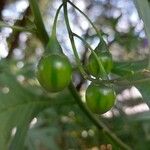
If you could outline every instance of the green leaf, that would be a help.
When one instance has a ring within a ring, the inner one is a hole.
[[[125,77],[124,83],[125,82],[129,83],[128,84],[136,86],[142,95],[144,101],[150,106],[150,87],[150,71],[148,70],[146,70],[148,62],[148,59],[144,59],[144,60],[129,62],[118,62],[114,63],[114,67],[112,71],[112,72],[121,76]],[[135,71],[134,72],[134,73],[131,72]]]
[[[57,144],[58,140],[57,142],[56,137],[59,137],[60,135],[58,127],[59,128],[58,126],[50,126],[50,127],[34,128],[30,130],[29,131],[27,141],[28,146],[29,145],[31,139],[32,143],[32,147],[35,147],[35,149],[38,149],[38,146],[42,145],[43,148],[47,149],[60,150],[58,146],[58,142]],[[30,146],[29,149],[31,149]]]
[[[134,75],[130,76],[129,76],[125,79],[129,81],[127,82],[131,84],[129,85],[132,85],[136,87],[140,92],[144,101],[148,104],[149,107],[150,105],[150,93],[149,95],[150,91],[150,73],[148,72],[140,72],[136,73]]]
[[[138,89],[142,95],[143,99],[148,105],[149,107],[150,105],[150,79],[148,80],[147,80],[143,82],[135,84],[135,85]]]
[[[142,121],[140,122],[146,121],[150,121],[150,112],[148,111],[149,112],[144,112],[139,114],[135,114],[133,117],[133,115],[128,119],[131,119],[132,122],[133,120],[136,121]]]
[[[148,65],[148,61],[149,62],[147,58],[146,59],[135,61],[130,61],[118,62],[114,62],[113,69],[112,68],[112,73],[114,73],[120,76],[132,75],[135,73],[133,72],[142,71],[144,69],[146,69]]]
[[[8,146],[10,150],[17,150],[24,149],[24,142],[30,123],[34,117],[35,117],[42,111],[46,108],[49,107],[53,107],[54,109],[58,106],[63,105],[70,105],[74,104],[73,98],[70,93],[66,90],[63,91],[58,93],[52,94],[47,93],[40,88],[40,87],[28,85],[25,87],[19,83],[16,79],[16,75],[11,74],[11,69],[10,69],[12,62],[6,61],[4,59],[0,61],[0,123],[0,150],[8,150]],[[12,134],[12,128],[16,128],[16,132],[13,136]]]
[[[21,86],[16,80],[15,77],[10,74],[6,73],[1,73],[0,76],[0,123],[1,121],[0,128],[1,133],[0,136],[0,149],[4,150],[8,149],[8,144],[12,136],[11,137],[11,132],[14,127],[16,127],[17,131],[13,139],[10,143],[10,149],[13,149],[18,150],[22,148],[27,129],[31,121],[40,111],[49,106],[50,102],[49,98],[44,98],[38,95],[35,95]]]
[[[135,2],[135,4],[139,13],[139,14],[141,17],[144,23],[145,29],[149,43],[150,45],[150,14],[149,16],[150,12],[150,6],[148,0],[134,0]]]

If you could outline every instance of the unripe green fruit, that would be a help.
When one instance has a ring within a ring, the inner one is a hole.
[[[102,74],[102,69],[100,68],[98,63],[96,59],[92,53],[89,57],[88,61],[87,62],[87,69],[88,73],[95,77],[100,77],[103,73]],[[111,55],[107,53],[97,53],[98,58],[99,62],[100,60],[107,74],[110,73],[113,67],[113,63]]]
[[[106,112],[111,109],[114,105],[116,97],[115,91],[111,88],[104,86],[97,85],[93,84],[89,85],[89,86],[86,91],[86,103],[89,109],[94,113],[98,114],[102,114]]]
[[[62,90],[67,87],[70,82],[71,79],[72,69],[71,65],[69,61],[66,56],[56,54],[52,54],[41,58],[41,60],[39,62],[37,72],[37,78],[42,87],[46,90],[50,92],[58,92]]]

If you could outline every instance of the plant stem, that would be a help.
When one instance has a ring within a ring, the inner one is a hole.
[[[38,36],[45,46],[46,46],[47,42],[48,44],[49,37],[44,26],[44,25],[41,14],[39,8],[37,1],[38,0],[29,0],[30,5],[34,16],[34,20],[37,30],[37,32]]]
[[[95,26],[93,22],[89,19],[89,17],[76,6],[69,0],[68,1],[69,4],[70,2],[70,6],[71,5],[81,13],[89,22],[92,26],[96,32],[100,39],[100,40],[104,42],[104,41],[101,34]]]
[[[62,3],[57,10],[54,21],[52,29],[52,35],[56,36],[56,29],[58,16],[61,9],[63,5],[63,3]]]
[[[72,47],[75,57],[78,67],[80,71],[83,76],[84,77],[88,76],[87,75],[83,68],[81,63],[80,60],[76,47],[73,34],[71,29],[68,16],[67,7],[67,1],[65,0],[63,0],[64,4],[63,7],[64,5],[64,13],[65,21],[67,28],[69,36],[69,37]]]
[[[101,69],[103,74],[104,78],[107,77],[108,81],[109,79],[102,63],[102,62],[101,58],[97,56],[97,55],[90,45],[81,37],[75,33],[71,33],[74,34],[72,35],[78,38],[83,42],[84,42],[84,43],[87,47],[88,48],[92,51],[91,52],[95,58],[99,66],[99,69]]]
[[[105,42],[102,37],[101,34],[90,19],[89,18],[89,17],[76,6],[70,1],[68,0],[68,4],[69,3],[83,15],[89,22],[92,26],[96,32],[98,36],[99,37],[101,42],[106,45]],[[101,71],[102,69],[103,77],[105,80],[107,77],[108,81],[109,79],[105,70],[102,64],[102,62],[101,58],[97,59],[96,56],[97,55],[93,53],[93,50],[92,52],[94,56],[98,62],[98,66],[99,64]]]
[[[106,125],[95,117],[88,109],[84,104],[81,99],[76,89],[73,84],[74,83],[70,83],[69,88],[70,91],[74,97],[76,101],[81,109],[87,116],[98,128],[98,129],[102,129],[109,138],[110,138],[123,149],[126,150],[130,150],[132,149],[125,144],[113,133],[108,129]],[[67,7],[67,0],[63,0],[64,4],[63,6],[64,8],[64,15],[67,28],[71,44],[76,58],[78,64],[80,64],[80,60],[78,56],[78,54],[76,50],[75,42],[74,41],[74,37],[72,31],[70,27],[68,16]]]
[[[12,29],[13,30],[25,32],[37,33],[36,32],[34,28],[26,28],[19,26],[14,25],[12,26],[5,23],[4,22],[0,21],[0,27],[7,27]]]
[[[83,111],[87,116],[98,128],[103,130],[106,134],[109,137],[117,144],[123,149],[126,150],[130,150],[132,149],[125,144],[119,139],[109,130],[105,124],[96,118],[88,109],[83,103],[76,89],[73,84],[74,83],[70,83],[69,88],[70,91],[78,104]],[[37,28],[39,34],[38,35],[41,40],[45,46],[47,43],[49,38],[47,33],[44,27],[44,25],[42,19],[37,2],[36,0],[29,0],[30,4],[31,7],[35,18],[35,21]],[[64,7],[65,19],[67,27],[69,34],[69,35],[73,49],[77,59],[78,64],[80,64],[79,59],[78,53],[77,53],[75,44],[74,39],[70,26],[67,14],[67,2],[66,0],[62,0],[64,1]],[[81,68],[79,69],[84,69],[80,66]],[[43,38],[43,39],[40,38],[44,37]]]

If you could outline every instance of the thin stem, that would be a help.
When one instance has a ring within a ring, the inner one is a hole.
[[[149,78],[144,79],[130,82],[131,81],[124,80],[123,81],[121,77],[121,80],[109,80],[108,76],[106,76],[107,78],[107,80],[103,80],[91,78],[91,77],[88,76],[85,78],[93,82],[94,83],[99,84],[103,84],[101,83],[105,84],[109,84],[112,85],[110,84],[122,85],[126,86],[129,85],[129,86],[134,84],[138,84],[144,82],[148,80],[150,80]],[[84,42],[87,47],[88,48],[90,49],[97,61],[101,69],[103,69],[103,71],[105,74],[106,75],[107,75],[103,66],[101,62],[102,61],[97,60],[99,59],[96,54],[93,50],[91,46],[81,37],[78,35],[74,33],[73,32],[73,36],[77,37],[78,38],[82,41]]]
[[[48,42],[49,38],[49,37],[45,29],[41,14],[39,8],[37,1],[38,0],[29,0],[30,5],[34,16],[34,21],[37,29],[38,35],[38,36],[43,43],[45,47]]]
[[[96,54],[90,45],[81,37],[75,33],[73,33],[73,37],[74,36],[78,38],[83,42],[85,43],[85,47],[86,45],[91,51],[91,52],[95,58],[98,64],[100,69],[101,69],[104,76],[105,78],[106,76],[109,81],[109,79],[105,70],[103,66],[102,61],[100,57],[98,58],[97,54]]]
[[[36,33],[35,29],[33,28],[26,27],[26,28],[19,26],[14,25],[12,26],[5,23],[1,21],[0,22],[0,27],[7,27],[12,29],[13,30],[19,31],[26,32]]]
[[[120,86],[131,86],[135,84],[137,85],[145,82],[150,81],[150,78],[143,79],[132,81],[131,82],[127,80],[99,80],[91,78],[86,78],[96,84],[100,84],[101,86],[102,82],[104,84],[114,84]]]
[[[60,11],[63,5],[63,3],[62,3],[57,10],[56,13],[53,25],[52,30],[52,35],[56,36],[56,29],[58,17]]]
[[[137,85],[142,83],[150,81],[150,78],[148,77],[143,79],[143,78],[138,80],[130,81],[129,78],[132,77],[133,77],[139,74],[143,72],[139,71],[137,72],[136,73],[135,71],[134,76],[132,75],[131,75],[124,77],[120,77],[116,79],[106,80],[95,79],[90,77],[87,77],[87,80],[89,80],[93,82],[94,83],[99,84],[103,84],[101,83],[106,84],[114,84],[120,86],[131,86],[135,84]]]
[[[63,0],[64,4],[63,7],[64,5],[64,15],[67,28],[69,36],[69,37],[72,47],[75,57],[78,67],[80,71],[84,78],[85,77],[87,76],[87,75],[83,68],[81,63],[80,60],[78,53],[76,48],[74,39],[72,31],[70,25],[69,21],[67,8],[67,4],[66,0]]]
[[[142,79],[129,82],[131,81],[119,81],[115,80],[111,82],[118,85],[120,85],[128,86],[136,84],[137,85],[145,82],[145,83],[149,81],[150,81],[150,78],[144,78],[146,79]]]
[[[83,12],[69,0],[68,0],[68,4],[69,3],[83,15],[89,22],[94,29],[100,39],[100,42],[104,45],[105,45],[106,48],[107,46],[105,42],[104,39],[103,39],[101,34],[99,30],[98,32],[98,30],[94,24],[87,15]],[[106,75],[107,79],[109,79],[105,70],[103,66],[102,69],[103,67],[102,71],[104,74],[104,78]],[[102,65],[102,62],[101,57],[99,60],[101,63]]]
[[[56,29],[57,25],[58,16],[63,5],[62,3],[58,8],[55,15],[54,20],[52,27],[51,35],[50,36],[47,44],[45,48],[45,54],[48,53],[46,54],[53,53],[58,53],[56,52],[60,53],[59,52],[63,53],[63,52],[59,43],[57,39],[57,35],[56,31],[57,33]]]
[[[94,24],[84,12],[83,12],[75,5],[69,0],[68,0],[68,4],[69,3],[83,15],[89,22],[92,26],[96,32],[100,39],[100,40],[104,42],[104,41],[101,34],[98,30]]]
[[[102,43],[106,45],[104,40],[103,39],[101,34],[98,30],[94,24],[84,12],[83,12],[76,6],[70,1],[68,0],[68,4],[69,3],[83,15],[89,22],[92,26],[96,32]],[[108,80],[109,79],[105,70],[102,64],[102,61],[100,57],[98,61],[100,63],[98,63],[101,69],[105,79],[105,76]],[[95,58],[95,54],[92,52],[94,55]]]
[[[69,89],[72,94],[74,97],[76,101],[80,107],[91,121],[93,121],[93,122],[99,129],[103,129],[103,130],[106,134],[107,135],[123,149],[126,150],[131,150],[131,148],[126,145],[119,139],[106,127],[104,123],[99,120],[94,116],[93,115],[86,107],[83,103],[80,97],[73,84],[72,82],[69,86]],[[35,24],[36,22],[38,32],[43,34],[39,37],[46,36],[42,41],[44,44],[45,46],[47,43],[49,38],[45,30],[43,22],[41,16],[39,20],[38,16],[40,14],[38,6],[36,0],[29,0],[30,4],[31,7],[35,17]],[[75,44],[73,35],[72,34],[71,29],[69,23],[67,12],[67,2],[66,0],[62,0],[66,3],[64,5],[64,9],[65,19],[66,23],[69,34],[69,35],[74,52],[77,56],[78,60],[76,61],[79,61],[78,53],[77,53]],[[36,12],[37,10],[37,14],[35,14]],[[78,62],[79,64],[81,63],[79,62]]]
[[[117,144],[123,149],[126,150],[130,150],[132,149],[125,144],[118,138],[117,137],[116,135],[109,130],[105,124],[97,119],[88,109],[83,103],[80,97],[73,84],[72,82],[69,86],[69,89],[72,94],[74,97],[79,106],[82,110],[87,116],[99,129],[103,129],[103,130],[106,134],[109,137]],[[77,63],[77,64],[81,67],[78,69],[83,69],[82,66],[80,66],[80,61],[76,48],[74,40],[74,38],[69,22],[67,8],[67,0],[63,0],[64,4],[63,6],[64,8],[64,15],[67,28],[69,35],[70,41],[75,55]],[[84,74],[84,69],[83,71]],[[83,70],[80,70],[81,71]]]

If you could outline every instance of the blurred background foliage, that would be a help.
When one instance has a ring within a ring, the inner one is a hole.
[[[8,148],[12,149],[43,150],[100,150],[100,145],[111,143],[114,150],[121,149],[107,137],[103,131],[99,131],[80,109],[73,98],[70,94],[67,89],[57,94],[50,94],[44,91],[39,85],[35,77],[36,66],[44,50],[42,45],[35,35],[29,32],[14,30],[8,27],[1,27],[0,30],[0,149],[4,150]],[[148,41],[143,28],[143,23],[138,14],[133,1],[129,0],[73,0],[72,2],[88,15],[101,32],[104,39],[107,43],[114,60],[118,67],[136,70],[142,70],[147,67],[149,55]],[[112,110],[101,116],[98,116],[121,140],[136,150],[146,150],[150,149],[150,114],[149,110],[150,92],[150,81],[135,85],[118,86],[116,90],[118,94],[116,104]],[[33,17],[27,0],[0,0],[0,15],[1,25],[3,24],[20,26],[30,30],[34,29]],[[75,9],[69,6],[69,11],[72,30],[86,39],[91,45],[94,48],[99,42],[92,28],[82,15],[78,13]],[[47,32],[50,33],[55,13],[62,1],[57,0],[39,0],[39,4]],[[64,52],[70,59],[73,64],[75,63],[73,54],[64,23],[63,13],[61,10],[57,28],[57,35]],[[74,83],[84,101],[84,93],[88,83],[75,71],[73,78]],[[75,39],[82,63],[84,64],[89,53],[86,47],[77,39]],[[128,81],[137,79],[139,76],[144,78],[150,75],[148,69],[138,76],[134,76]]]

